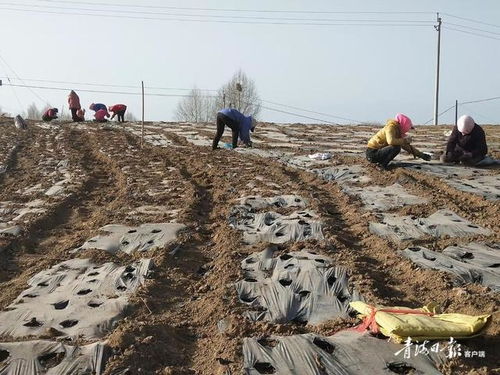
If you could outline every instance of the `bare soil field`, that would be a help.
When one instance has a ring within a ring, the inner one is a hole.
[[[12,119],[0,119],[0,342],[0,374],[267,374],[300,374],[275,364],[272,350],[281,337],[308,334],[323,338],[333,337],[361,323],[349,308],[337,316],[329,313],[327,302],[307,305],[310,310],[291,316],[292,303],[281,308],[284,317],[273,315],[279,301],[241,292],[249,289],[264,293],[274,270],[259,263],[259,277],[247,276],[259,253],[271,254],[273,267],[293,258],[306,262],[296,254],[313,254],[317,262],[344,269],[348,278],[349,291],[334,298],[345,305],[358,294],[369,305],[418,307],[437,302],[445,313],[491,315],[480,336],[460,341],[462,352],[484,352],[484,356],[448,358],[435,362],[436,374],[500,374],[500,344],[498,263],[487,264],[485,273],[471,282],[459,282],[453,273],[421,265],[404,256],[404,250],[422,247],[439,256],[449,247],[486,244],[500,256],[500,169],[442,166],[436,161],[426,163],[402,153],[395,168],[383,172],[373,168],[364,158],[365,145],[376,126],[332,126],[292,124],[259,124],[252,149],[210,149],[214,124],[147,123],[142,147],[140,124],[55,123],[48,125],[30,121],[27,131],[14,128]],[[417,367],[345,369],[333,373],[324,362],[342,347],[338,345],[311,359],[312,374],[418,374]],[[77,356],[68,349],[48,349],[30,357],[31,364],[14,370],[12,358],[19,342],[30,346],[35,339],[84,349]],[[426,152],[442,152],[450,127],[421,126],[412,134],[416,146]],[[485,126],[491,157],[500,159],[500,126]],[[253,337],[270,353],[266,362],[248,348]],[[289,284],[281,276],[295,277],[293,271],[276,272],[280,299]],[[318,161],[306,156],[316,153],[331,153],[330,159]],[[85,350],[94,350],[98,342],[104,349],[90,356]],[[311,290],[297,297],[307,298],[315,284],[311,280]],[[385,345],[388,339],[377,335],[380,345]],[[404,225],[386,223],[404,218]],[[85,258],[88,263],[71,263]],[[261,201],[249,197],[271,198]],[[228,131],[222,141],[229,141]]]

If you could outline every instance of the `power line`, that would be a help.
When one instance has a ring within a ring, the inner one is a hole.
[[[455,104],[454,104],[448,108],[440,113],[439,112],[438,117],[446,113],[452,109],[455,108]],[[430,119],[422,125],[426,125],[430,123],[434,118],[432,118]]]
[[[328,124],[338,124],[321,119],[300,114],[269,107],[260,105],[262,109],[263,108],[267,110],[291,115],[303,118],[322,122]],[[79,92],[102,93],[109,94],[132,95],[139,96],[142,94],[139,92],[134,92],[112,91],[99,90],[79,89],[74,89]],[[70,88],[53,87],[41,86],[23,85],[13,84],[10,83],[5,85],[6,86],[41,89],[63,91],[70,91]],[[145,96],[166,97],[191,97],[191,95],[175,94],[164,94],[146,93]],[[215,96],[209,95],[201,95],[207,97],[213,97]],[[258,105],[258,103],[247,103],[253,105]]]
[[[285,25],[308,26],[364,26],[387,27],[428,27],[431,23],[428,21],[420,21],[423,23],[398,23],[398,21],[385,21],[389,23],[345,23],[349,21],[344,21],[344,23],[333,23],[327,22],[323,23],[317,22],[282,22],[258,21],[254,22],[244,21],[196,19],[176,18],[148,17],[144,16],[135,16],[108,14],[82,13],[70,12],[50,11],[30,9],[23,9],[7,7],[2,7],[1,10],[20,12],[63,15],[86,16],[125,19],[169,21],[180,22],[189,22],[212,23],[237,24],[273,25]]]
[[[391,20],[383,19],[339,19],[317,18],[308,18],[274,17],[252,16],[226,15],[198,14],[172,13],[144,11],[116,9],[112,13],[133,14],[139,14],[161,16],[195,17],[210,18],[235,19],[249,19],[260,20],[283,21],[303,21],[326,22],[341,22],[380,23],[384,23],[391,22]],[[0,5],[43,8],[75,11],[88,11],[97,13],[108,13],[111,11],[106,9],[84,8],[53,6],[48,6],[2,2]],[[431,21],[419,20],[397,20],[397,23],[413,23],[417,24],[428,23],[426,24],[432,23]]]
[[[49,83],[66,84],[70,84],[90,86],[110,87],[125,88],[133,88],[137,89],[140,88],[140,85],[117,85],[111,84],[89,83],[69,81],[60,81],[41,79],[31,79],[22,78],[18,79],[30,82],[42,82]],[[166,87],[146,86],[145,88],[157,90],[168,90],[187,91],[191,91],[193,88],[182,88]],[[198,89],[204,91],[218,91],[211,89]]]
[[[500,38],[498,38],[491,36],[486,35],[472,32],[467,31],[454,28],[450,27],[447,26],[446,29],[449,30],[467,34],[485,38],[496,40],[500,40]]]
[[[68,1],[45,0],[37,0],[37,1],[53,3],[73,4],[86,5],[96,5],[112,7],[118,7],[122,8],[125,7],[149,9],[161,9],[184,10],[211,11],[232,12],[257,13],[277,13],[300,14],[392,14],[390,15],[399,14],[434,14],[434,12],[416,11],[322,11],[300,10],[274,10],[252,9],[222,8],[210,8],[188,7],[166,6],[142,5],[121,4],[101,2]]]
[[[482,24],[498,28],[500,28],[500,25],[493,24],[480,21],[469,18],[462,17],[454,15],[447,13],[441,13],[444,15],[454,18],[463,20],[480,24]]]
[[[102,84],[96,83],[89,83],[69,81],[61,81],[42,79],[30,79],[22,78],[23,81],[34,82],[40,82],[62,84],[68,84],[103,87],[130,88],[138,89],[140,86],[128,85]],[[321,112],[313,111],[306,109],[266,100],[260,99],[261,102],[280,106],[305,112],[329,117],[357,123],[362,122],[357,120],[343,117]],[[169,90],[190,91],[193,89],[185,88],[170,88],[162,87],[146,86],[146,88],[160,90]],[[126,94],[135,95],[138,93],[122,92],[113,92],[97,90],[91,90],[88,92],[107,93],[121,93]],[[200,89],[201,91],[212,92],[216,92],[219,90],[209,89]],[[31,86],[35,88],[49,89],[51,87]],[[180,97],[188,97],[191,95],[180,95]],[[22,83],[26,86],[25,82]],[[152,93],[147,95],[153,95]]]
[[[480,103],[497,100],[500,100],[500,96],[496,96],[498,97],[493,97],[482,99],[467,101],[462,102],[458,102],[458,105],[463,105],[476,103]],[[440,116],[446,113],[452,109],[453,108],[455,108],[455,104],[452,105],[445,110],[438,115]],[[424,123],[424,125],[427,125],[433,119],[431,119]]]
[[[326,124],[340,125],[341,124],[330,122],[325,120],[307,116],[294,113],[277,109],[264,106],[261,105],[261,108],[268,110],[291,115],[308,119],[312,120],[319,121]]]
[[[265,102],[276,105],[282,106],[286,108],[294,109],[309,113],[317,114],[320,115],[339,119],[347,121],[352,121],[356,123],[360,123],[363,121],[360,121],[353,119],[337,116],[325,113],[308,110],[293,106],[291,106],[274,102],[265,100],[261,100],[261,102]]]
[[[496,96],[498,97],[493,97],[484,99],[468,101],[464,102],[459,102],[459,104],[466,104],[479,103],[491,101],[495,100],[499,100],[500,98],[500,96]]]
[[[498,32],[494,32],[477,28],[472,27],[464,25],[447,22],[446,23],[446,24],[454,26],[468,29],[485,33],[488,33],[496,35],[500,35],[500,33]]]
[[[4,58],[0,54],[0,59],[2,60],[4,64],[24,85],[26,83],[22,81],[22,80],[18,75],[14,69],[10,67],[10,66]],[[30,88],[30,92],[43,102],[48,102],[43,98],[41,97]],[[10,78],[9,81],[10,83]],[[17,98],[17,95],[16,96]]]
[[[478,116],[488,121],[493,124],[494,122],[495,124],[495,120],[492,119],[479,113],[478,112],[471,109],[470,108],[470,107],[465,104],[462,103],[463,107],[464,107],[468,110],[466,111],[475,115],[473,116]]]

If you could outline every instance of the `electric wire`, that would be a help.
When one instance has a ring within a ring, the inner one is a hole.
[[[315,26],[359,26],[388,27],[427,27],[433,24],[429,21],[414,21],[419,23],[403,23],[403,22],[387,20],[386,23],[361,22],[357,21],[353,23],[346,20],[341,23],[323,22],[279,22],[279,18],[275,21],[252,21],[226,20],[195,19],[179,18],[170,18],[147,16],[118,15],[114,14],[79,13],[73,12],[66,12],[45,10],[33,9],[23,9],[8,7],[0,7],[0,10],[19,12],[46,14],[85,16],[110,18],[125,19],[148,20],[183,22],[216,23],[233,24],[267,25]]]
[[[86,5],[95,5],[113,7],[127,7],[151,9],[162,9],[185,10],[210,11],[233,12],[270,13],[304,14],[392,14],[390,15],[399,14],[435,14],[435,12],[423,11],[322,11],[300,10],[274,10],[252,9],[224,8],[209,8],[189,7],[167,6],[145,5],[119,4],[115,3],[99,2],[71,1],[43,0],[36,0],[42,2]]]
[[[448,30],[454,31],[471,35],[486,38],[496,40],[500,40],[500,38],[498,38],[491,36],[481,34],[467,31],[458,29],[451,27],[445,26],[445,29]]]

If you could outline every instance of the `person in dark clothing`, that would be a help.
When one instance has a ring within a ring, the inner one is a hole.
[[[42,120],[45,122],[49,122],[53,120],[58,118],[57,113],[58,115],[58,109],[56,108],[48,108],[42,116]]]
[[[232,132],[232,147],[235,148],[238,146],[238,138],[248,147],[252,147],[252,143],[250,139],[250,131],[254,133],[255,127],[255,122],[252,116],[246,116],[235,109],[229,108],[218,111],[216,120],[217,130],[213,141],[212,148],[214,150],[218,148],[218,144],[224,132],[225,126],[228,126]]]
[[[486,141],[484,130],[478,125],[474,121],[472,117],[464,115],[458,119],[457,124],[453,129],[451,134],[448,140],[445,152],[441,157],[441,161],[445,163],[461,163],[467,165],[474,165],[485,158],[488,151]]]

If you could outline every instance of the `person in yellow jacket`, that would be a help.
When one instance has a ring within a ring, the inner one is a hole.
[[[414,129],[412,122],[407,116],[398,113],[395,118],[387,121],[386,125],[371,138],[367,144],[366,157],[368,161],[378,164],[381,168],[386,169],[390,161],[392,161],[400,152],[402,148],[416,157],[429,161],[431,157],[427,154],[421,152],[411,145],[411,137],[407,137],[406,134],[410,129]]]

